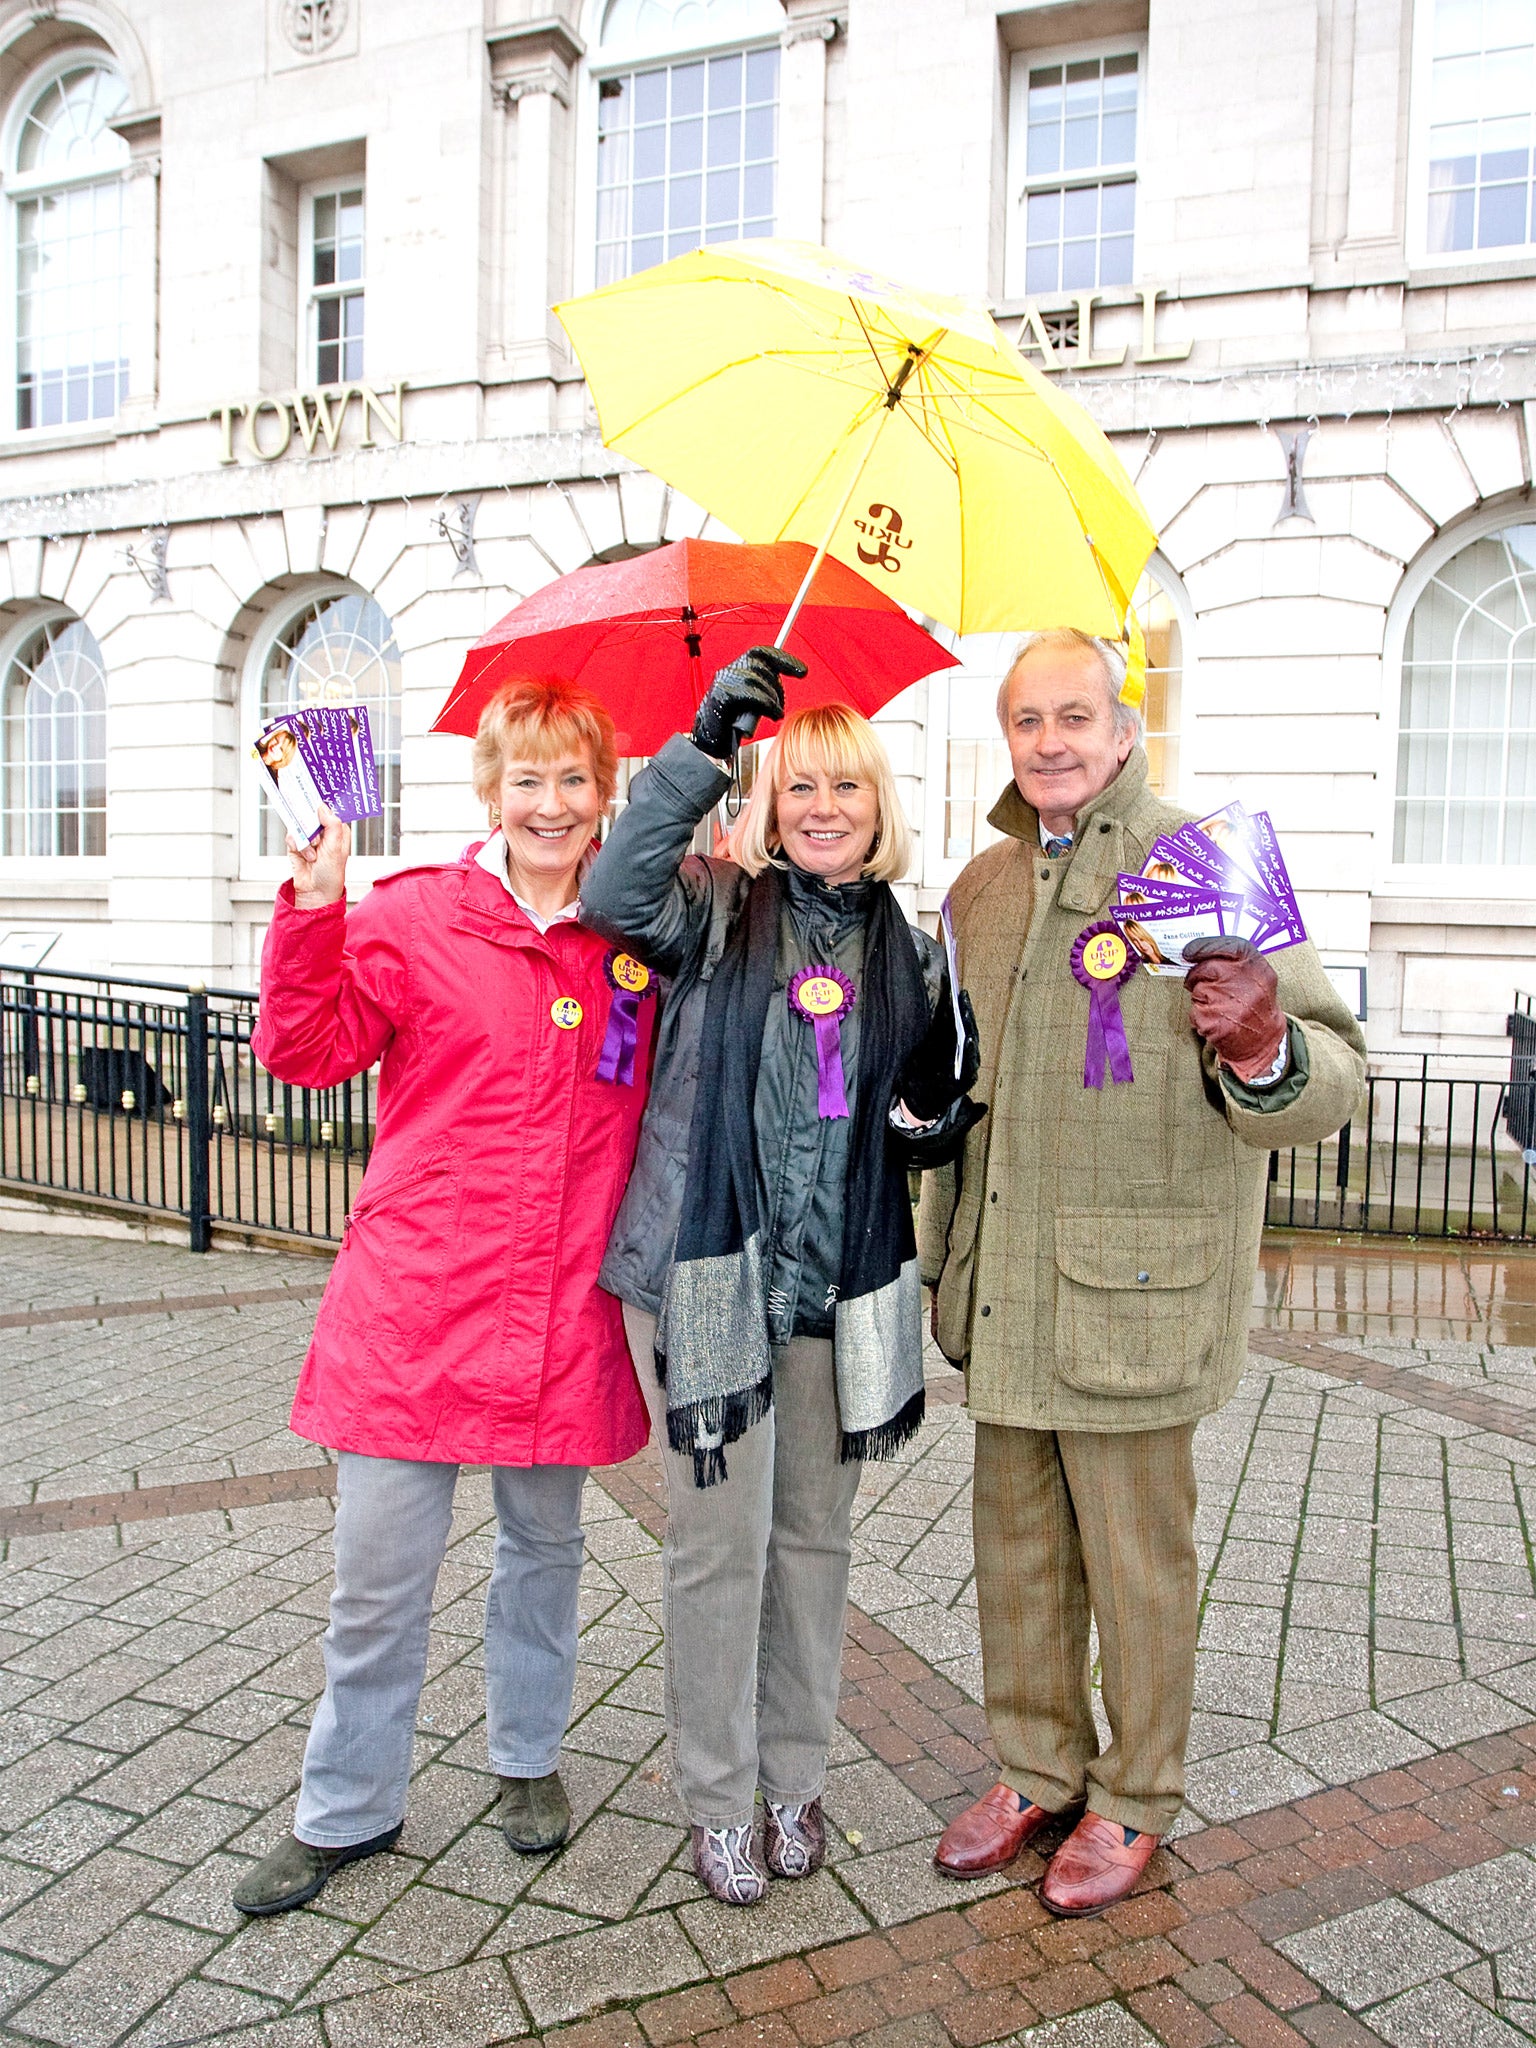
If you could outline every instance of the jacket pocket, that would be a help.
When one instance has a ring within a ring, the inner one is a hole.
[[[1063,1211],[1056,1219],[1055,1370],[1065,1384],[1086,1393],[1133,1399],[1184,1393],[1199,1381],[1217,1337],[1225,1325],[1231,1220],[1212,1213],[1144,1214],[1098,1211]]]
[[[461,1232],[464,1189],[459,1147],[445,1142],[375,1188],[363,1188],[348,1218],[337,1273],[344,1273],[347,1317],[367,1327],[420,1338],[434,1330],[444,1317],[446,1281],[450,1267],[467,1256]]]

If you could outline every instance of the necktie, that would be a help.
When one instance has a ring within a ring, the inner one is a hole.
[[[1072,844],[1071,835],[1056,837],[1048,837],[1045,843],[1045,852],[1048,859],[1055,860],[1065,856],[1070,851]]]

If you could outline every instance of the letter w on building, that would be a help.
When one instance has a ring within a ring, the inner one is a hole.
[[[335,452],[347,405],[354,393],[350,385],[333,394],[322,392],[308,394],[294,393],[290,402],[305,450],[310,453],[314,452],[317,436],[322,432],[329,448]]]

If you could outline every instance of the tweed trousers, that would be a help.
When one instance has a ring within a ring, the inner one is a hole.
[[[1127,1827],[1161,1836],[1178,1816],[1184,1793],[1184,1754],[1192,1708],[1198,1616],[1192,1423],[1143,1432],[1048,1431],[977,1423],[973,1522],[986,1712],[1007,1785],[1053,1813],[1079,1804]],[[1090,1616],[1097,1625],[1104,1708],[1112,1739],[1100,1752],[1091,1691]]]

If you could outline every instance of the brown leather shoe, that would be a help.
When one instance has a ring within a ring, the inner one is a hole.
[[[1000,1782],[951,1821],[942,1834],[933,1861],[940,1874],[954,1878],[977,1877],[1011,1864],[1034,1834],[1053,1816]]]
[[[1158,1836],[1133,1830],[1088,1811],[1052,1857],[1039,1888],[1040,1900],[1054,1913],[1065,1918],[1095,1916],[1131,1893],[1159,1844]]]

